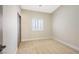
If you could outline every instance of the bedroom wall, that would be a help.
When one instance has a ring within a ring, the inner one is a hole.
[[[66,5],[62,6],[55,11],[52,15],[52,34],[53,38],[54,38],[59,41],[67,45],[72,47],[73,48],[74,48],[79,51],[79,6],[77,5],[73,6],[75,5],[69,6],[71,5],[64,6]]]
[[[21,24],[22,25],[21,28],[22,32],[21,30],[22,37],[22,41],[33,40],[34,40],[37,39],[35,40],[40,39],[46,39],[50,38],[52,33],[51,34],[52,29],[51,26],[52,28],[52,24],[51,20],[52,22],[51,15],[46,13],[36,12],[32,11],[22,10],[21,15],[21,19],[22,17],[21,21],[22,19]],[[32,18],[34,17],[38,17],[43,18],[44,22],[44,30],[42,31],[32,31]]]

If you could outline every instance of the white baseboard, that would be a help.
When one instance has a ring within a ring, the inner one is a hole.
[[[41,38],[36,38],[24,39],[21,41],[26,41],[37,40],[48,39],[52,39],[52,37],[39,37]]]
[[[36,40],[49,39],[53,39],[60,42],[61,43],[66,45],[76,50],[77,51],[79,51],[79,47],[77,47],[68,43],[61,40],[59,39],[61,38],[53,37],[43,37],[39,38],[37,38],[25,39],[21,40],[23,41],[27,41]]]
[[[68,43],[63,41],[58,38],[54,37],[51,38],[53,39],[60,42],[60,43],[65,44],[65,45],[70,47],[74,49],[79,52],[79,47],[77,47]]]

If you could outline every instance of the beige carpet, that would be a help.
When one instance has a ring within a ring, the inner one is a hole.
[[[31,41],[21,42],[20,47],[18,49],[17,53],[22,54],[58,54],[56,53],[61,54],[59,53],[63,54],[67,54],[78,53],[78,52],[71,48],[63,44],[59,43],[59,42],[52,39],[44,39],[42,40],[37,40]]]

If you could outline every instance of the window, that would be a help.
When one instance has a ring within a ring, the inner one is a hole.
[[[43,31],[43,28],[44,24],[42,23],[44,23],[43,20],[44,19],[38,18],[33,18],[32,21],[32,31]]]

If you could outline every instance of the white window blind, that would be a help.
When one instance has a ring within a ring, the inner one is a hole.
[[[44,23],[43,20],[44,19],[38,18],[33,18],[32,21],[32,31],[43,31],[44,27],[44,24],[42,23]]]

